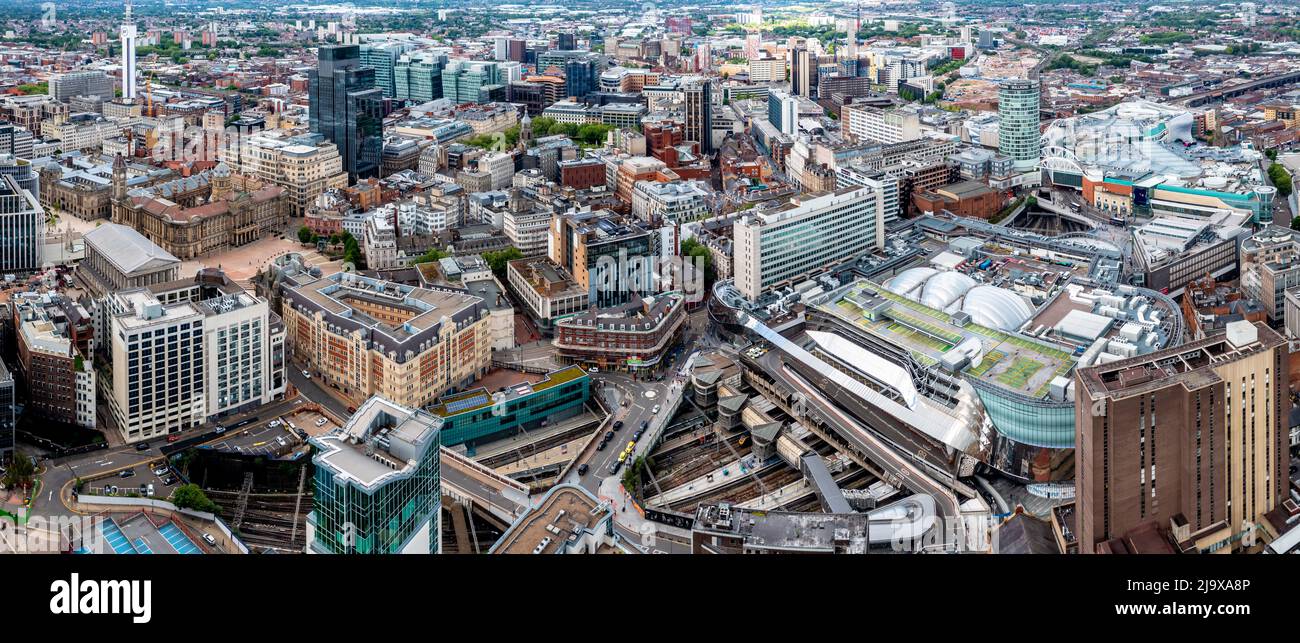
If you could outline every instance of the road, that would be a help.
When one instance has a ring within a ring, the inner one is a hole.
[[[162,458],[160,448],[168,444],[165,439],[148,440],[149,448],[142,451],[132,444],[52,461],[43,461],[42,490],[32,501],[32,514],[52,516],[73,514],[64,502],[76,478],[87,479],[139,466]],[[220,419],[222,423],[231,424],[246,418],[255,416],[265,420],[287,413],[302,403],[302,398],[291,398],[259,407],[255,410]],[[173,434],[182,440],[198,436],[214,430],[216,423],[209,422],[197,427]]]

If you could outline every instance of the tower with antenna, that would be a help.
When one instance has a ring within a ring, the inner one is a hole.
[[[137,29],[132,20],[132,6],[129,0],[125,6],[125,12],[124,21],[121,28],[122,62],[122,97],[125,102],[133,102],[137,99],[136,76],[136,57]]]

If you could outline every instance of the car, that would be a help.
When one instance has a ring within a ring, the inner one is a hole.
[[[621,463],[625,461],[629,456],[629,451],[625,451],[621,453],[618,459],[618,462]]]
[[[207,533],[203,533],[201,537],[204,542],[211,546],[216,547],[216,540],[211,534]]]
[[[160,479],[167,476],[169,472],[169,468],[165,466],[161,466],[152,470],[152,471],[156,477],[157,475]]]
[[[297,429],[296,432],[297,436],[301,439],[304,440],[308,439],[309,435],[306,431],[301,429]]]
[[[607,444],[607,441],[602,441],[598,444],[597,449],[597,451],[602,451],[606,448]]]
[[[577,472],[578,476],[584,476],[589,469],[589,465],[584,463],[578,467]]]
[[[134,469],[126,469],[119,472],[119,478],[124,478],[122,479],[133,477],[135,473]]]
[[[618,470],[622,464],[622,460],[612,462],[608,470],[611,475],[616,474]]]
[[[276,428],[281,425],[281,421],[277,419],[269,421],[266,427],[271,428]]]
[[[621,420],[617,420],[619,421],[614,422],[613,427],[614,431],[622,428],[624,424],[625,423]]]
[[[639,440],[642,436],[644,432],[644,430],[639,429],[634,433],[633,438],[635,440]]]
[[[598,367],[594,367],[594,366],[589,368],[589,372],[592,373],[599,373]]]
[[[179,440],[181,436],[174,434],[172,434],[167,437],[166,441],[169,443],[173,443]]]
[[[147,451],[150,447],[149,442],[141,442],[136,445],[136,451]]]
[[[315,427],[320,427],[324,426],[327,422],[328,421],[324,418],[319,418],[315,423]]]
[[[311,375],[309,371],[305,369],[301,371],[304,378],[310,379]]]
[[[174,485],[177,481],[176,477],[172,475],[168,475],[168,476],[162,479],[164,486],[170,486]]]
[[[355,413],[356,411],[355,407],[349,406],[347,407],[347,411],[350,415],[351,414]]]
[[[629,452],[633,449],[634,449],[636,443],[635,440],[628,442],[627,449]]]
[[[214,433],[219,435],[225,433],[227,429],[223,426],[219,425],[215,427]]]
[[[611,440],[614,436],[615,435],[614,431],[610,430],[612,431],[607,431],[607,432],[604,437],[604,440],[607,441]]]
[[[656,404],[653,408],[652,410],[652,414],[657,414],[659,413],[661,408],[660,405]]]
[[[648,420],[644,420],[641,422],[640,429],[643,431],[647,429],[649,424]]]

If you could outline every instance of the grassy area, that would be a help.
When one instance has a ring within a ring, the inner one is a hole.
[[[1007,370],[997,376],[997,380],[1011,388],[1018,390],[1023,389],[1027,384],[1029,379],[1038,371],[1044,367],[1043,363],[1027,358],[1017,356]]]
[[[979,366],[968,369],[966,372],[976,377],[981,377],[989,371],[1005,357],[1005,353],[998,351],[990,351],[981,362]]]

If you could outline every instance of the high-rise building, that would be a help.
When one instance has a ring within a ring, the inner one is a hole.
[[[425,102],[443,98],[442,76],[442,70],[446,62],[446,56],[429,51],[402,54],[394,68],[394,96],[399,99],[417,102]]]
[[[576,34],[573,32],[560,32],[557,36],[557,50],[566,51],[576,50]]]
[[[784,134],[793,136],[798,130],[799,102],[797,98],[784,91],[777,89],[770,89],[768,96],[768,120],[779,131]]]
[[[375,85],[376,70],[360,64],[360,47],[356,45],[329,45],[318,49],[318,67],[309,74],[309,123],[312,132],[321,134],[337,145],[350,181],[377,176],[381,165],[383,140],[382,125],[386,110],[382,90]]]
[[[30,162],[7,155],[0,155],[0,273],[29,273],[41,269],[42,249],[46,223],[46,212],[39,202],[38,176],[33,170]]]
[[[361,45],[359,54],[360,64],[375,69],[375,85],[380,88],[384,96],[393,97],[397,96],[394,77],[395,69],[400,57],[415,45],[403,42],[378,42]]]
[[[442,419],[419,409],[402,406],[376,395],[362,404],[344,427],[309,440],[315,448],[313,509],[306,524],[307,554],[435,554],[440,552],[441,481],[440,476]]]
[[[701,154],[708,155],[713,151],[712,130],[712,82],[706,78],[701,78],[684,86],[682,91],[685,99],[685,135],[687,140],[698,142]]]
[[[447,63],[442,72],[443,97],[449,99],[453,104],[474,103],[480,102],[481,90],[485,87],[504,84],[501,66],[494,62],[455,60]]]
[[[17,158],[30,160],[33,154],[34,140],[31,132],[12,123],[0,122],[0,155],[10,155]]]
[[[59,102],[67,102],[76,97],[97,97],[107,101],[113,99],[115,94],[111,77],[101,71],[87,70],[53,75],[49,80],[48,89],[49,95]]]
[[[1180,551],[1210,552],[1240,548],[1251,541],[1266,513],[1288,498],[1287,438],[1290,406],[1287,387],[1288,353],[1286,341],[1262,322],[1230,321],[1225,333],[1173,348],[1077,371],[1076,526],[1080,552],[1123,551],[1130,531],[1151,525],[1167,533]]]
[[[999,89],[999,152],[1013,158],[1017,171],[1031,171],[1037,167],[1040,159],[1040,141],[1039,120],[1040,90],[1038,82],[1031,80],[1016,79],[1002,82]]]
[[[565,82],[565,96],[580,99],[588,94],[597,91],[599,84],[599,78],[601,70],[598,59],[591,57],[569,59],[564,62]]]
[[[816,59],[809,50],[803,47],[798,47],[789,51],[791,90],[796,96],[811,97],[812,79],[817,73]]]
[[[32,293],[20,293],[11,301],[17,349],[16,369],[27,401],[24,411],[34,417],[66,425],[94,429],[96,424],[96,407],[95,372],[91,350],[93,345],[94,325],[91,313],[78,303],[57,293]]]
[[[735,288],[751,302],[780,285],[797,283],[827,268],[884,247],[885,236],[883,196],[869,187],[856,187],[804,199],[796,199],[782,207],[757,213],[747,212],[734,225],[733,265]]]
[[[284,327],[270,312],[266,301],[245,292],[221,272],[204,270],[194,278],[111,293],[104,302],[107,330],[108,377],[100,380],[101,396],[107,399],[110,416],[125,442],[133,443],[188,429],[208,421],[269,402],[284,390]]]
[[[883,109],[865,104],[857,104],[849,103],[842,108],[843,130],[851,140],[861,143],[875,143],[894,144],[916,140],[921,137],[920,121],[918,112],[904,108]]]
[[[15,430],[16,424],[15,405],[16,401],[14,379],[2,360],[0,360],[0,460],[6,460],[12,455],[15,442]]]

